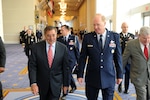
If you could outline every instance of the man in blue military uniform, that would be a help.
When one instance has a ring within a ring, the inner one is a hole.
[[[27,32],[27,28],[28,27],[24,26],[24,31],[23,29],[20,33],[19,39],[20,37],[20,43],[21,45],[24,41],[24,37],[26,32]]]
[[[126,22],[123,22],[121,26],[122,32],[120,34],[120,43],[121,41],[122,55],[124,51],[128,41],[134,39],[134,35],[133,34],[128,32],[128,26]],[[130,64],[131,62],[130,59],[124,69],[125,75],[124,86],[125,88],[124,93],[127,94],[129,93],[129,89],[128,91],[129,87],[130,73]],[[122,82],[121,82],[118,87],[118,90],[121,94],[122,90]]]
[[[68,49],[69,57],[70,74],[70,82],[71,90],[69,92],[72,93],[76,90],[77,87],[76,86],[74,79],[72,75],[72,72],[75,66],[77,66],[79,57],[79,42],[77,36],[71,34],[71,32],[69,26],[65,25],[61,26],[61,32],[62,36],[60,36],[57,40],[62,43],[66,45]],[[62,99],[65,99],[66,96],[68,92],[67,92],[69,90],[63,90],[63,94]]]
[[[120,84],[120,81],[121,83],[123,77],[122,64],[122,56],[121,51],[119,34],[115,33],[116,32],[109,31],[105,28],[106,22],[105,18],[104,16],[100,14],[96,14],[93,21],[94,31],[94,32],[89,33],[84,35],[84,36],[82,44],[81,53],[80,55],[78,68],[79,68],[77,76],[78,80],[78,81],[81,85],[83,82],[84,70],[86,63],[87,63],[86,70],[85,81],[86,96],[88,100],[98,100],[99,89],[100,90],[102,91],[102,96],[103,100],[113,100],[115,83]],[[87,62],[87,58],[88,58],[88,62]]]

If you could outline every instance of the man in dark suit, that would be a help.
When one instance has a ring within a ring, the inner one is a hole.
[[[115,83],[120,84],[120,81],[121,83],[123,77],[122,64],[122,57],[120,43],[119,38],[120,40],[119,34],[115,33],[116,32],[109,31],[105,28],[106,22],[105,18],[104,16],[100,14],[96,14],[93,21],[94,29],[95,31],[84,35],[81,52],[79,60],[79,67],[78,65],[79,70],[77,75],[78,81],[81,85],[83,81],[83,80],[85,64],[87,63],[86,70],[85,80],[86,88],[86,95],[88,100],[98,100],[99,89],[100,91],[100,88],[102,92],[102,96],[103,100],[113,100]],[[88,56],[88,61],[87,59]],[[116,79],[117,76],[117,81]]]
[[[37,42],[41,41],[42,39],[42,30],[38,29],[36,31],[36,36]]]
[[[30,29],[29,28],[25,34],[24,38],[24,42],[22,44],[24,48],[26,56],[29,58],[29,56],[31,52],[31,48],[32,44],[36,43],[35,36],[32,30]]]
[[[24,31],[23,29],[20,33],[20,37],[19,35],[20,39],[20,43],[21,45],[24,41],[24,37],[26,32],[27,32],[27,28],[28,27],[24,26]]]
[[[150,100],[150,52],[150,27],[149,27],[143,26],[145,27],[141,27],[138,38],[130,41],[128,42],[123,54],[123,67],[125,67],[128,62],[129,57],[131,59],[131,63],[130,72],[131,81],[133,84],[135,88],[136,92],[136,100]]]
[[[0,36],[0,73],[4,72],[5,68],[3,67],[5,67],[6,59],[6,53],[4,45],[2,40]],[[0,81],[0,100],[3,100],[3,90],[2,92],[3,88],[2,90],[2,85]]]
[[[71,34],[69,26],[65,25],[61,26],[61,32],[62,36],[60,36],[57,40],[62,43],[66,45],[68,49],[69,59],[69,60],[70,76],[69,74],[70,78],[69,82],[70,81],[71,90],[68,92],[73,93],[76,89],[77,88],[75,82],[75,81],[72,75],[72,71],[77,64],[78,64],[79,54],[79,42],[77,38],[77,37],[72,34]],[[66,94],[67,96],[67,91],[69,90],[63,90],[63,94],[62,99],[65,99]]]
[[[133,34],[128,32],[128,26],[126,22],[123,22],[121,26],[122,32],[120,34],[120,39],[122,51],[122,55],[123,53],[128,41],[134,39],[134,35]],[[125,75],[124,86],[125,88],[124,93],[127,94],[129,93],[129,89],[128,91],[129,87],[130,73],[130,64],[131,64],[130,60],[129,60],[125,68],[124,69]],[[122,82],[121,82],[118,87],[118,91],[121,92],[122,92]]]
[[[64,88],[68,88],[69,82],[69,76],[68,57],[68,51],[67,47],[63,44],[57,41],[57,32],[56,28],[51,26],[47,26],[44,30],[45,40],[42,41],[37,43],[38,44],[33,44],[31,50],[31,54],[29,58],[28,67],[29,73],[29,77],[31,88],[32,91],[34,95],[37,95],[39,92],[40,98],[40,100],[59,100],[59,99],[61,92],[61,88],[63,84]],[[50,52],[51,50],[51,54]]]

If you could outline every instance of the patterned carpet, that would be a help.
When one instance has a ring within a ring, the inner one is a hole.
[[[30,90],[29,86],[29,82],[27,73],[27,57],[26,57],[22,47],[20,44],[7,44],[5,45],[6,49],[7,56],[6,63],[6,71],[0,75],[0,79],[2,82],[4,91],[3,92],[4,96],[5,96],[4,100],[39,100],[38,96],[33,96]],[[135,97],[136,99],[135,91],[133,86],[130,82],[130,92],[129,94],[119,93],[117,91],[117,86],[116,84],[116,89],[114,97],[114,100],[136,100]],[[84,89],[84,83],[82,86],[77,83],[79,82],[76,82],[78,88],[77,89],[75,92],[68,95],[66,100],[86,100]],[[102,100],[101,97],[101,93],[99,95],[99,99],[97,100]],[[75,80],[76,79],[76,75],[74,75]]]

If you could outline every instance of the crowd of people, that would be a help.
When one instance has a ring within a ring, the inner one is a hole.
[[[27,57],[29,57],[29,56],[31,53],[31,48],[32,44],[42,41],[42,31],[39,29],[36,30],[36,34],[34,34],[33,30],[29,28],[28,29],[25,25],[24,28],[20,33],[19,37],[20,41],[20,44],[22,44],[22,46],[24,49],[24,51]]]
[[[130,78],[135,88],[137,100],[150,100],[150,62],[149,57],[150,45],[150,27],[145,26],[141,27],[139,32],[138,37],[128,31],[128,24],[124,21],[121,26],[122,31],[119,33],[108,30],[105,26],[106,22],[105,16],[101,14],[96,14],[93,19],[93,23],[94,31],[86,34],[82,37],[82,47],[80,47],[79,38],[78,36],[74,35],[72,29],[67,25],[62,25],[58,35],[58,28],[51,26],[46,26],[43,35],[41,30],[37,29],[35,36],[32,30],[25,27],[23,31],[20,34],[20,43],[23,45],[25,53],[28,58],[28,68],[31,90],[34,95],[39,95],[41,100],[59,100],[60,97],[61,100],[65,100],[68,93],[72,93],[78,88],[72,75],[75,68],[76,69],[77,81],[81,84],[83,83],[85,77],[85,94],[88,100],[97,100],[100,89],[102,91],[102,100],[113,100],[115,88],[115,84],[118,84],[118,93],[124,91],[125,95],[129,93],[129,88]],[[5,61],[6,57],[5,54],[5,50],[3,46],[3,43],[0,39],[0,73],[4,71]],[[1,95],[2,87],[0,84],[0,97]],[[124,83],[122,82],[124,78]],[[124,89],[122,88],[124,84]],[[83,71],[86,70],[86,73]]]

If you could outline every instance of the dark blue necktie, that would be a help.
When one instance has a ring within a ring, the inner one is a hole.
[[[64,40],[65,44],[67,44],[66,36],[65,35]]]
[[[102,35],[100,35],[99,43],[100,49],[101,50],[103,50],[102,38]]]

